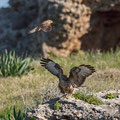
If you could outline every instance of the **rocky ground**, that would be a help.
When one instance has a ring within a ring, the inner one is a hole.
[[[83,101],[75,99],[76,98],[69,98],[69,99],[57,97],[58,98],[50,99],[49,101],[45,102],[42,104],[38,105],[35,109],[30,112],[27,113],[28,119],[35,116],[36,120],[120,120],[120,90],[117,91],[115,90],[112,91],[107,91],[96,93],[95,94],[98,98],[102,100],[105,103],[102,105],[97,106],[95,105],[89,104]],[[119,93],[118,97],[114,99],[105,99],[105,95],[108,93],[117,93],[115,92]],[[54,108],[54,104],[56,103],[57,100],[60,104],[60,108],[59,110],[55,110]]]

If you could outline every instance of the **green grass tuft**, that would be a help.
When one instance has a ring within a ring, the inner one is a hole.
[[[25,112],[25,110],[21,110],[14,106],[12,107],[7,107],[4,111],[2,115],[0,115],[0,120],[26,120],[26,114],[27,108]],[[30,118],[32,119],[28,119],[31,120],[35,120],[35,118]]]
[[[118,93],[109,93],[105,95],[105,99],[111,99],[118,98]]]
[[[73,96],[74,98],[82,100],[90,104],[99,105],[104,104],[102,101],[93,95],[86,95],[88,94],[78,92],[78,93],[73,94]]]
[[[55,104],[54,103],[54,108],[55,110],[59,110],[60,108],[60,104],[57,100]]]
[[[25,120],[26,116],[25,112],[20,111],[22,110],[18,110],[14,107],[16,106],[12,107],[7,107],[4,111],[2,115],[0,115],[0,118],[4,120]]]

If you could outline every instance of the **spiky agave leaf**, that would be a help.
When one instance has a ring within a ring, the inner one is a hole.
[[[16,56],[15,52],[13,51],[8,52],[7,49],[4,54],[1,55],[0,60],[0,70],[2,74],[4,77],[11,76],[19,76],[25,74],[23,73],[27,73],[31,70],[30,67],[31,69],[30,64],[30,58],[21,59],[20,57]]]

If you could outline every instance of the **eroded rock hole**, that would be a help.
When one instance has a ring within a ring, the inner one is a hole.
[[[89,32],[82,37],[82,49],[85,50],[96,50],[98,49],[102,51],[109,51],[112,47],[114,51],[118,47],[120,47],[120,12],[118,11],[108,11],[106,12],[96,12],[91,15],[90,22],[90,27]]]

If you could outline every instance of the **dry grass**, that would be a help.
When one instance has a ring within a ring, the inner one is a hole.
[[[33,106],[35,105],[35,99],[37,99],[41,100],[41,96],[40,94],[44,91],[45,91],[48,86],[49,86],[48,83],[52,82],[54,77],[54,76],[47,75],[43,74],[41,74],[34,72],[36,73],[29,73],[28,75],[21,77],[12,77],[4,78],[0,78],[0,89],[1,87],[0,94],[0,108],[4,108],[6,106],[11,104],[12,105],[17,103],[18,104],[23,104]]]
[[[40,66],[39,62],[39,58],[38,60],[34,60],[31,65],[36,69],[32,72],[31,72],[27,75],[25,75],[21,77],[8,77],[6,78],[0,77],[0,115],[3,114],[3,110],[7,107],[15,105],[19,108],[22,109],[25,105],[32,107],[34,106],[41,101],[45,92],[48,88],[56,88],[58,82],[57,78],[52,75],[46,70]],[[80,64],[89,64],[94,66],[97,72],[95,73],[90,77],[88,77],[84,85],[85,85],[87,90],[90,91],[100,91],[112,89],[120,89],[120,52],[118,51],[115,53],[103,53],[89,54],[87,53],[82,55],[80,54],[70,55],[72,56],[66,58],[62,57],[56,57],[51,55],[50,58],[57,62],[58,63],[65,68],[66,74],[68,74],[70,69],[74,66],[78,66]]]
[[[117,89],[115,90],[120,89],[120,70],[116,69],[108,69],[104,70],[100,70],[95,73],[85,81],[85,84],[84,84],[88,90],[89,91],[95,92],[114,89]]]

